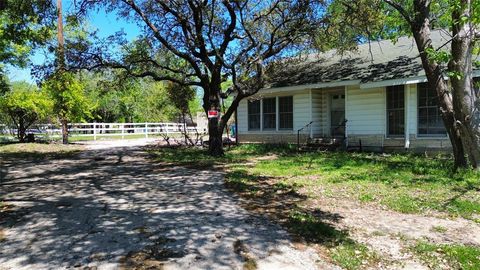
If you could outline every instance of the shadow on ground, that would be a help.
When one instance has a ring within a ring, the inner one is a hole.
[[[280,254],[285,263],[307,269],[315,267],[315,259],[311,259],[312,254],[297,253],[289,248],[289,236],[282,229],[259,216],[252,215],[238,205],[236,196],[224,189],[222,173],[208,170],[190,169],[150,162],[145,158],[146,154],[139,148],[119,148],[112,150],[88,151],[63,157],[62,159],[48,158],[4,156],[0,186],[0,196],[7,207],[0,212],[0,230],[6,231],[0,252],[0,268],[23,269],[82,267],[96,267],[103,268],[116,267],[120,264],[127,268],[162,267],[172,263],[184,269],[228,269],[242,267],[245,258],[234,251],[234,244],[241,240],[258,261],[266,259],[273,254]]]

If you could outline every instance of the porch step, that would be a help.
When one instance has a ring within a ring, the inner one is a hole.
[[[317,137],[310,139],[309,144],[317,144],[328,145],[341,144],[343,143],[345,139],[344,138],[334,137]]]
[[[299,149],[302,151],[308,152],[313,151],[334,151],[340,149],[342,146],[343,148],[344,138],[328,137],[320,137],[316,138],[313,138]]]

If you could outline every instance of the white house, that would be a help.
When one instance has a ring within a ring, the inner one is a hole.
[[[438,149],[448,149],[450,145],[437,105],[435,92],[427,88],[426,79],[413,38],[403,37],[394,44],[389,40],[360,45],[357,51],[340,55],[334,50],[322,54],[310,55],[302,60],[283,65],[280,69],[272,71],[271,86],[261,90],[255,95],[242,101],[237,109],[239,142],[296,142],[299,133],[301,142],[313,138],[346,138],[345,142],[351,147],[361,144],[365,147],[388,149],[411,149],[420,151]],[[433,31],[432,40],[435,45],[443,45],[451,39],[444,31]],[[475,75],[480,75],[479,70],[475,70]]]

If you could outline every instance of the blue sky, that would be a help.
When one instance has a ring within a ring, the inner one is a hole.
[[[101,37],[105,37],[122,30],[124,31],[128,40],[132,40],[139,35],[140,28],[134,23],[128,21],[123,18],[117,18],[117,15],[112,13],[107,13],[103,8],[97,11],[93,11],[88,14],[88,23],[93,29],[98,29],[98,33]],[[34,81],[30,73],[30,69],[21,69],[12,67],[8,67],[8,77],[13,81],[25,80],[30,82]],[[45,54],[42,50],[38,50],[31,58],[32,64],[41,64],[45,58]],[[74,10],[73,0],[63,0],[64,13]]]

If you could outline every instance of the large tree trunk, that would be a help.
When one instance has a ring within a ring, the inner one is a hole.
[[[209,154],[213,156],[223,156],[224,153],[223,148],[222,134],[223,129],[219,124],[219,119],[217,118],[210,118],[208,122],[209,140]]]
[[[25,142],[26,134],[26,128],[23,119],[20,119],[18,125],[17,134],[17,138],[18,138],[20,143],[24,143]]]
[[[62,143],[64,144],[68,144],[68,121],[66,119],[62,119],[61,121],[62,135]]]
[[[460,19],[461,17],[470,15],[470,9],[471,5],[470,0],[461,1],[462,8],[453,12],[452,17],[455,22],[452,27],[453,38],[451,48],[452,58],[449,64],[449,71],[454,73],[455,75],[451,77],[451,81],[453,97],[453,105],[456,119],[460,130],[462,143],[469,160],[470,166],[476,169],[480,169],[480,130],[479,99],[473,87],[472,62],[474,31],[469,23],[462,23]]]
[[[414,38],[416,42],[417,48],[420,53],[422,64],[430,87],[436,90],[438,101],[438,105],[442,114],[442,118],[451,142],[454,158],[455,168],[463,167],[467,167],[467,161],[465,158],[465,153],[459,128],[456,124],[456,120],[452,97],[449,91],[447,82],[443,78],[443,73],[441,67],[435,61],[430,61],[426,52],[426,48],[432,48],[430,34],[429,7],[425,5],[424,1],[415,1],[415,8],[416,14],[415,19],[411,22],[411,26]]]
[[[224,121],[220,117],[208,118],[209,149],[209,155],[217,157],[224,155],[222,135],[223,133]],[[220,112],[220,104],[221,82],[219,74],[216,76],[212,76],[212,82],[206,87],[204,87],[204,90],[209,92],[209,95],[204,95],[204,102],[203,107],[208,117],[208,110],[216,110]]]

